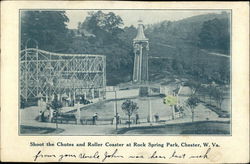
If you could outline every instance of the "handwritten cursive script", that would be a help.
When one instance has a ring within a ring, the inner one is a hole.
[[[104,157],[102,161],[103,163],[106,159],[111,158],[124,158],[124,156],[120,155],[118,155],[118,149],[114,149],[116,150],[110,154],[106,151],[104,154]]]
[[[99,159],[100,157],[98,150],[97,152],[96,152],[92,155],[88,155],[85,153],[83,153],[79,154],[79,158],[80,158],[84,159],[83,158],[87,159],[85,158],[92,159]]]
[[[124,155],[118,152],[118,148],[113,151],[106,151],[103,153],[99,153],[101,152],[97,151],[91,154],[92,153],[87,153],[83,152],[79,154],[69,153],[59,154],[45,153],[40,150],[33,156],[34,161],[36,161],[40,159],[47,159],[56,160],[60,162],[63,160],[70,159],[90,159],[101,160],[101,162],[104,162],[109,159],[121,159],[125,158],[130,159],[136,159],[134,158],[141,159],[145,158],[154,159],[207,159],[209,158],[209,154],[212,150],[213,149],[209,148],[203,153],[199,152],[195,154],[181,153],[183,152],[175,150],[166,154],[166,153],[155,151],[147,156],[145,155],[139,155],[131,154],[127,153]]]
[[[211,148],[208,148],[206,152],[204,153],[206,154],[192,155],[188,158],[198,158],[201,159],[199,158],[208,159],[208,154],[211,150]]]
[[[179,158],[180,160],[180,158],[184,159],[186,156],[186,154],[184,153],[179,153],[179,155],[176,151],[176,149],[171,156],[170,155],[169,159],[174,158]]]
[[[42,154],[41,151],[42,150],[38,151],[38,152],[34,157],[34,161],[35,161],[39,158],[56,158],[56,155],[54,154]]]

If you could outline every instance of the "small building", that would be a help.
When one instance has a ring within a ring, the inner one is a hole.
[[[97,37],[95,35],[91,33],[84,29],[71,29],[71,30],[73,33],[75,37]]]

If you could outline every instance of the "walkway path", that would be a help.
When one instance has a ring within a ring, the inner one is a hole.
[[[87,125],[65,124],[58,124],[59,129],[60,128],[65,130],[64,131],[57,135],[110,135],[115,134],[115,125],[109,125],[111,124],[103,125],[98,125],[98,121],[97,120],[97,125]],[[31,126],[36,127],[43,127],[56,128],[56,124],[54,123],[48,123],[40,122],[35,120],[39,113],[39,107],[29,107],[24,109],[20,109],[21,121],[21,125]],[[217,114],[209,109],[205,106],[203,104],[199,104],[195,109],[194,121],[228,121],[231,119],[227,118],[219,118]],[[157,126],[167,124],[185,123],[190,122],[192,121],[191,117],[191,113],[190,109],[185,107],[184,114],[186,115],[182,118],[181,118],[174,120],[170,120],[166,117],[160,117],[161,120],[169,120],[164,122],[154,123],[156,122],[150,123],[132,124],[131,127],[140,126]],[[185,86],[181,88],[181,93],[178,99],[181,104],[185,104],[185,102],[187,99],[190,93],[190,88]],[[77,107],[67,107],[69,108],[64,108],[64,112],[68,110],[69,111],[70,111]],[[123,125],[118,125],[119,128],[123,128],[128,126],[129,125],[121,124]],[[81,108],[86,106],[82,105],[81,104]]]
[[[203,49],[200,50],[210,55],[213,55],[223,57],[230,58],[230,56],[228,55],[223,54],[215,52],[209,52]]]
[[[64,131],[57,135],[114,135],[115,133],[115,125],[98,125],[98,121],[97,120],[97,125],[87,125],[65,124],[58,124],[58,128],[64,129]],[[37,115],[39,108],[37,107],[29,107],[31,108],[21,109],[21,125],[31,126],[36,127],[45,127],[56,128],[56,124],[54,123],[45,123],[36,121],[35,118]],[[216,121],[227,121],[230,119],[226,118],[218,118],[214,112],[209,112],[210,110],[205,108],[205,106],[201,105],[200,105],[195,109],[197,110],[195,116],[195,121],[203,121],[207,119],[208,117],[211,122],[211,120]],[[171,124],[182,123],[191,122],[191,115],[186,115],[185,117],[181,119],[171,120],[164,123],[165,122],[159,123],[143,123],[135,125],[136,124],[132,124],[131,127],[142,126],[157,126],[167,124]],[[118,128],[123,128],[128,126],[129,125],[121,124],[123,125],[118,125]]]

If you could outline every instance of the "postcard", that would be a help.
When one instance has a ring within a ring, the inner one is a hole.
[[[155,2],[77,1],[3,1],[1,7],[1,47],[2,51],[1,74],[1,160],[15,162],[80,162],[177,163],[241,163],[249,162],[249,2]]]

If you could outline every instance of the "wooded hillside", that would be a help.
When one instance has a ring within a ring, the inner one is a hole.
[[[165,21],[155,24],[149,25],[145,25],[145,34],[149,41],[150,50],[149,53],[150,57],[161,57],[149,59],[149,72],[150,80],[157,80],[156,77],[163,78],[167,75],[174,75],[184,77],[194,78],[205,83],[213,81],[223,84],[228,84],[230,79],[230,58],[224,56],[230,56],[230,18],[228,13],[224,12],[220,14],[209,14],[196,16],[177,21]],[[66,22],[69,21],[64,11],[26,11],[21,13],[21,48],[23,49],[27,39],[32,38],[38,41],[40,48],[48,51],[65,53],[100,54],[107,56],[107,85],[114,85],[125,82],[131,81],[132,77],[133,63],[133,52],[132,41],[136,34],[136,27],[132,26],[128,27],[123,27],[123,20],[117,15],[112,12],[108,13],[104,13],[100,11],[91,12],[86,19],[79,22],[78,28],[75,32],[67,28]],[[83,31],[88,31],[88,36]]]

